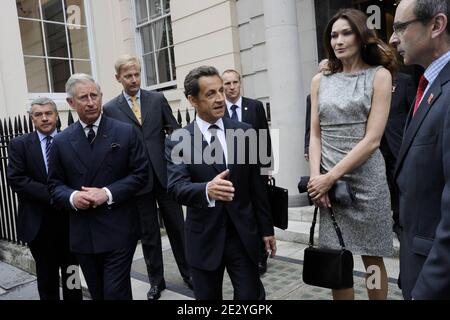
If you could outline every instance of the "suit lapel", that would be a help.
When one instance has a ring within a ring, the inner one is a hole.
[[[250,120],[250,115],[248,111],[249,109],[249,101],[243,97],[242,98],[242,108],[241,112],[242,116],[242,122],[251,123]]]
[[[123,93],[119,95],[118,100],[119,109],[128,117],[138,126],[142,126],[141,125],[134,114],[124,96]],[[142,104],[142,93],[141,95],[141,106]],[[142,106],[141,109],[142,111]]]
[[[82,126],[79,121],[70,127],[72,131],[69,139],[75,154],[77,155],[81,163],[88,169],[92,161],[92,157],[91,153],[92,153],[91,147],[83,130]]]
[[[100,122],[95,141],[92,147],[92,155],[95,160],[91,164],[87,180],[89,185],[91,185],[95,178],[97,174],[105,159],[109,153],[108,151],[111,150],[111,146],[113,138],[111,130],[111,125],[106,116],[103,116]]]
[[[450,67],[450,63],[446,63],[448,64],[443,68],[438,76],[434,81],[432,85],[426,94],[423,98],[414,117],[412,116],[413,108],[411,108],[407,121],[407,127],[405,131],[403,141],[399,153],[395,173],[395,177],[397,176],[402,163],[408,151],[412,144],[414,139],[424,120],[438,99],[442,92],[442,87],[443,83],[449,80]]]
[[[37,160],[33,162],[35,166],[36,171],[40,174],[44,182],[47,178],[47,174],[45,166],[44,158],[42,152],[41,144],[37,132],[35,131],[30,135],[29,144],[29,151],[31,154],[33,159]]]
[[[141,111],[142,121],[142,125],[151,118],[150,113],[151,115],[151,109],[152,109],[149,97],[147,94],[147,92],[141,89],[140,100]]]

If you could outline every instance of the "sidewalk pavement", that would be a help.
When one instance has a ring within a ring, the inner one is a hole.
[[[278,252],[276,257],[268,260],[268,271],[262,278],[266,291],[267,300],[331,300],[331,290],[309,286],[303,283],[301,278],[303,251],[307,245],[284,241],[277,241]],[[36,277],[10,265],[0,262],[0,300],[39,300],[37,289]],[[161,300],[190,300],[194,298],[193,293],[184,283],[178,271],[167,236],[163,236],[162,240],[164,259],[165,276],[167,289],[162,292]],[[135,300],[146,300],[146,296],[149,286],[141,246],[137,246],[131,271],[133,295]],[[389,300],[402,300],[401,292],[396,285],[399,267],[397,258],[386,258],[385,262],[389,280]],[[367,300],[362,262],[360,256],[355,256],[355,270],[354,274],[356,299]],[[224,299],[228,300],[232,299],[232,286],[227,274],[225,274],[223,290],[224,294]],[[86,284],[82,276],[83,287]]]

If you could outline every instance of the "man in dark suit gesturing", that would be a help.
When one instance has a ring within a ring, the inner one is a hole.
[[[90,76],[83,74],[73,74],[66,84],[67,102],[79,115],[79,121],[70,126],[55,138],[50,154],[49,186],[52,197],[56,203],[70,211],[70,248],[77,256],[93,300],[126,300],[132,299],[130,272],[132,260],[139,234],[138,225],[138,217],[134,196],[146,184],[148,164],[142,141],[130,125],[101,115],[102,105],[102,94],[99,86]]]
[[[167,195],[167,166],[164,154],[164,143],[167,132],[171,132],[179,127],[172,113],[170,106],[162,93],[154,92],[141,89],[141,68],[140,61],[136,57],[125,55],[118,59],[115,66],[116,72],[116,79],[123,85],[123,92],[104,106],[104,114],[115,119],[131,124],[143,139],[149,162],[148,170],[149,178],[147,185],[141,190],[136,198],[141,224],[141,239],[143,252],[151,287],[147,295],[149,300],[156,300],[160,298],[161,291],[166,288],[164,275],[161,239],[156,206],[157,201],[167,232],[173,253],[181,275],[186,284],[192,289],[189,267],[186,261],[184,253],[184,221],[182,207]]]
[[[57,133],[56,127],[58,118],[57,106],[50,98],[40,98],[33,101],[29,112],[36,131],[23,135],[12,140],[9,145],[9,161],[7,171],[8,182],[13,190],[17,193],[19,202],[17,227],[19,239],[27,243],[35,261],[39,294],[41,300],[60,300],[59,279],[59,273],[61,268],[63,292],[63,300],[81,300],[82,296],[77,267],[78,263],[76,259],[70,251],[69,244],[69,220],[68,213],[53,206],[47,186],[47,177],[49,165],[48,157],[52,142]],[[75,276],[75,283],[70,282],[69,276]]]
[[[264,289],[259,277],[258,266],[258,255],[262,234],[267,249],[274,256],[276,249],[273,226],[270,213],[267,209],[269,205],[264,185],[260,175],[260,167],[257,162],[250,164],[249,140],[242,144],[237,144],[233,134],[239,132],[243,133],[251,129],[250,125],[223,118],[225,107],[223,82],[217,70],[213,67],[200,67],[191,71],[185,78],[185,94],[190,103],[196,108],[197,114],[196,120],[183,129],[176,130],[166,141],[166,156],[168,160],[168,189],[178,202],[188,206],[185,228],[186,236],[186,256],[192,272],[196,299],[218,300],[222,299],[222,284],[225,267],[230,276],[234,289],[234,299],[257,299],[262,297]],[[184,137],[179,143],[179,136]]]
[[[222,72],[222,77],[224,84],[224,88],[226,108],[227,109],[224,114],[225,117],[237,121],[241,121],[250,124],[254,130],[255,129],[258,134],[258,159],[261,166],[267,168],[271,167],[271,141],[268,123],[265,111],[263,105],[260,101],[241,96],[241,76],[235,69],[229,69]],[[262,243],[260,259],[258,266],[260,274],[262,275],[266,272],[268,255],[265,252],[264,245]],[[265,146],[263,153],[259,151],[259,146]],[[265,181],[263,182],[267,182],[266,176],[262,176]]]
[[[406,299],[450,299],[450,126],[450,8],[448,0],[402,0],[397,7],[393,27],[394,32],[390,40],[402,56],[406,65],[417,64],[426,69],[419,83],[415,103],[408,116],[402,144],[399,152],[395,176],[400,196],[399,206],[400,210],[399,222],[400,226],[400,277],[403,294]]]

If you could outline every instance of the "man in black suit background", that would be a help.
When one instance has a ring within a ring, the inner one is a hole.
[[[391,197],[391,205],[393,213],[394,226],[393,227],[395,233],[399,236],[399,227],[398,223],[399,211],[399,195],[395,184],[394,177],[395,166],[402,141],[404,129],[407,117],[414,99],[415,93],[414,83],[411,76],[403,73],[398,73],[394,76],[393,83],[391,107],[384,134],[381,141],[380,148],[386,163],[386,174]]]
[[[156,300],[160,298],[161,293],[166,287],[164,273],[160,231],[156,203],[157,202],[160,210],[175,259],[184,282],[192,289],[189,267],[186,261],[184,251],[184,219],[182,207],[167,195],[167,166],[164,154],[164,143],[166,135],[179,127],[172,113],[170,106],[162,93],[141,89],[141,65],[138,58],[128,55],[124,55],[117,60],[115,67],[117,80],[123,87],[123,92],[104,105],[104,114],[115,119],[131,124],[144,142],[147,157],[149,162],[148,171],[149,179],[145,187],[141,190],[136,198],[141,224],[141,242],[149,280],[151,287],[147,294],[148,300]]]
[[[234,299],[258,299],[264,296],[258,270],[259,250],[262,234],[267,251],[276,252],[276,244],[267,196],[257,159],[251,164],[249,160],[251,143],[247,140],[241,145],[237,144],[233,134],[252,130],[250,125],[224,118],[225,107],[223,82],[217,70],[213,67],[202,66],[193,70],[187,75],[184,83],[185,95],[197,112],[196,120],[183,129],[176,130],[166,141],[166,156],[168,160],[168,189],[178,202],[188,206],[185,228],[186,234],[186,253],[193,277],[195,298],[202,300],[222,300],[222,289],[223,275],[226,267],[234,288]]]
[[[400,265],[400,279],[404,299],[429,299],[434,300],[450,298],[450,132],[450,5],[448,0],[403,0],[397,5],[393,26],[394,32],[389,42],[395,46],[404,59],[405,65],[418,64],[426,70],[420,80],[413,108],[408,115],[402,144],[399,151],[394,178],[399,189]]]
[[[101,114],[102,106],[102,95],[100,87],[91,76],[84,74],[73,74],[66,83],[67,102],[78,113],[79,121],[67,128],[55,138],[50,153],[49,187],[52,198],[58,205],[70,211],[70,248],[76,255],[79,261],[93,300],[132,300],[130,269],[139,234],[137,209],[134,196],[145,184],[148,178],[147,171],[148,162],[142,141],[131,125],[107,117]]]
[[[226,109],[224,116],[233,120],[248,123],[258,132],[258,159],[261,166],[267,168],[271,168],[271,141],[268,123],[265,111],[263,105],[260,101],[241,96],[241,75],[235,69],[228,69],[223,72],[222,75],[225,97]],[[263,275],[267,270],[267,262],[268,256],[264,247],[264,243],[262,242],[260,260],[258,266],[260,275]],[[266,146],[263,158],[259,151],[259,148],[261,141],[263,146]],[[265,181],[263,182],[267,182],[266,176],[262,176]]]
[[[59,282],[61,273],[64,300],[82,300],[82,295],[78,273],[78,263],[74,255],[70,252],[69,243],[69,221],[68,212],[56,208],[53,204],[47,187],[48,161],[48,155],[54,138],[57,134],[57,128],[58,114],[56,104],[50,98],[40,98],[32,101],[29,113],[35,128],[34,132],[17,137],[9,143],[7,175],[9,184],[18,197],[18,219],[17,223],[19,240],[27,243],[35,261],[39,295],[41,300],[60,300]]]

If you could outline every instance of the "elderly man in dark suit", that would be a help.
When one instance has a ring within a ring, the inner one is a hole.
[[[156,300],[160,298],[161,292],[166,288],[164,273],[161,240],[156,204],[157,201],[160,210],[175,259],[184,282],[192,289],[189,267],[186,261],[184,253],[184,218],[181,206],[167,195],[167,166],[164,154],[164,143],[166,135],[179,127],[172,113],[170,106],[162,93],[141,89],[141,66],[138,58],[126,54],[116,61],[116,78],[123,87],[123,92],[104,106],[104,114],[115,119],[131,124],[139,135],[143,139],[149,163],[148,169],[149,179],[147,184],[139,193],[136,198],[141,224],[141,242],[148,275],[151,287],[147,294],[148,300]]]
[[[399,226],[398,222],[399,214],[399,195],[395,184],[394,177],[395,166],[402,141],[404,129],[407,117],[414,99],[415,93],[414,84],[411,76],[403,73],[397,73],[393,79],[392,98],[390,111],[384,134],[381,141],[380,148],[386,163],[386,172],[391,198],[391,203],[394,223],[393,230],[399,237]]]
[[[9,159],[7,174],[8,181],[13,191],[17,192],[19,205],[18,212],[18,236],[21,241],[27,242],[36,264],[37,279],[39,295],[41,300],[60,300],[59,283],[60,279],[59,272],[61,271],[64,300],[82,300],[82,294],[78,274],[78,263],[74,255],[70,252],[69,243],[69,220],[68,213],[55,207],[51,199],[47,186],[47,177],[49,165],[48,157],[52,142],[57,134],[57,128],[58,114],[56,104],[50,98],[39,98],[32,102],[29,112],[36,131],[17,137],[10,142],[8,151]],[[73,282],[69,277],[73,278]]]
[[[266,191],[261,176],[260,167],[256,158],[253,165],[248,159],[250,155],[248,139],[244,144],[238,144],[233,134],[252,130],[250,125],[223,118],[225,107],[223,82],[217,70],[213,67],[204,66],[192,70],[186,77],[184,85],[186,97],[195,108],[197,112],[196,120],[183,129],[176,130],[166,141],[166,156],[168,160],[168,189],[178,202],[188,206],[185,228],[186,234],[186,253],[193,277],[195,298],[202,300],[222,300],[222,284],[225,267],[230,276],[234,289],[234,299],[259,299],[264,296],[258,270],[259,250],[261,239],[265,242],[266,251],[271,251],[274,256],[276,249],[274,233]],[[180,143],[179,136],[183,138]]]
[[[390,40],[402,56],[406,65],[416,64],[425,68],[425,73],[420,80],[414,105],[408,116],[402,144],[399,152],[395,176],[400,196],[399,206],[400,212],[399,221],[400,229],[400,277],[403,294],[406,299],[450,299],[450,293],[450,128],[450,8],[448,0],[402,0],[397,7],[393,27],[394,32]]]
[[[60,206],[70,210],[70,247],[78,258],[92,298],[96,300],[132,300],[130,272],[132,260],[139,234],[138,225],[138,216],[134,195],[145,186],[148,177],[147,172],[148,164],[142,141],[130,125],[109,118],[101,114],[102,106],[102,94],[99,86],[90,76],[83,74],[73,74],[66,83],[67,102],[78,114],[79,120],[57,136],[54,140],[50,155],[49,185],[52,198]]]
[[[263,153],[258,152],[258,159],[262,167],[271,168],[271,141],[268,123],[265,111],[263,105],[260,101],[241,96],[241,75],[235,69],[229,69],[222,72],[222,77],[224,84],[224,89],[226,106],[226,110],[224,116],[233,120],[247,123],[251,125],[253,129],[257,130],[258,134],[258,146],[266,146]],[[262,242],[260,260],[258,265],[260,274],[263,275],[267,269],[267,262],[268,256],[264,248],[264,244]],[[265,181],[263,182],[267,182],[267,178],[262,176]],[[264,157],[260,157],[262,153]]]

